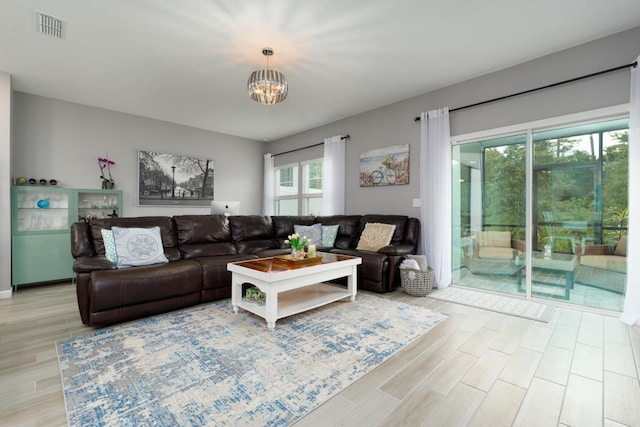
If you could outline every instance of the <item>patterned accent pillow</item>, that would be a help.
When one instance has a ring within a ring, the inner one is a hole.
[[[388,245],[391,241],[395,229],[395,225],[378,223],[366,223],[359,240],[356,250],[376,251]]]
[[[117,264],[117,268],[124,268],[128,267],[167,263],[168,259],[165,257],[159,226],[148,228],[127,228],[113,226],[112,230],[115,241],[116,252],[118,257]]]
[[[309,226],[301,225],[294,225],[295,234],[296,233],[302,237],[306,236],[309,241],[308,245],[309,244],[320,246],[322,243],[322,227],[320,223],[317,223]]]
[[[330,225],[328,226],[322,225],[322,245],[320,246],[327,247],[333,247],[335,243],[337,236],[339,225]]]
[[[116,249],[114,236],[112,230],[106,229],[101,229],[101,232],[104,244],[105,252],[105,256],[111,261],[116,264],[118,259]]]

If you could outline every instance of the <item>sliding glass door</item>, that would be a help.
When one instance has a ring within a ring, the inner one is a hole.
[[[526,190],[526,134],[515,135],[454,146],[452,155],[453,163],[453,282],[476,288],[513,294],[524,294],[526,230]]]
[[[626,286],[626,251],[628,164],[628,119],[622,119],[540,131],[525,128],[524,133],[462,144],[453,146],[453,283],[505,293],[557,299],[588,306],[621,311]],[[527,196],[532,199],[527,205]]]

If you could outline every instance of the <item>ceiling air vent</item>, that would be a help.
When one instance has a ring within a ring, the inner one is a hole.
[[[39,32],[45,35],[60,39],[64,39],[64,29],[65,25],[64,21],[56,17],[40,12],[36,11],[36,18]]]

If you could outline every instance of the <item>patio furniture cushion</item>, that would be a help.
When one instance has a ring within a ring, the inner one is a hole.
[[[509,247],[478,247],[478,258],[487,259],[498,259],[509,260],[515,257],[516,252],[513,248]]]
[[[478,243],[480,247],[496,247],[511,248],[511,233],[508,231],[485,231],[481,232],[477,232]]]
[[[625,256],[611,255],[583,255],[580,259],[580,264],[584,266],[602,269],[622,273],[626,273],[627,269],[627,260]]]

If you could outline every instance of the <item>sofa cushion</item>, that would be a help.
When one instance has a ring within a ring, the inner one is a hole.
[[[620,239],[615,248],[615,255],[626,257],[627,255],[627,236],[623,235]]]
[[[222,215],[183,215],[174,217],[177,232],[180,251],[184,259],[190,259],[205,256],[209,256],[232,255],[236,254],[236,249],[231,241],[231,236],[228,219]]]
[[[253,216],[229,216],[229,222],[232,238],[237,254],[245,254],[254,253],[270,249],[274,249],[280,247],[285,248],[284,241],[279,242],[274,237],[270,216],[263,216],[255,215]]]
[[[373,223],[367,223],[362,232],[358,245],[356,249],[358,250],[377,251],[382,248],[389,245],[395,230],[396,226],[391,224]]]
[[[168,261],[164,254],[163,246],[159,226],[149,228],[121,227],[113,226],[111,230],[114,236],[117,258],[117,267],[122,268],[167,263]]]
[[[222,215],[182,215],[180,216],[174,216],[178,238],[179,245],[185,244],[207,243],[230,242],[231,238],[228,219]]]
[[[322,225],[318,223],[311,225],[294,225],[294,229],[297,234],[302,237],[306,237],[308,241],[308,244],[319,246],[323,245],[322,244]]]
[[[191,260],[183,260],[162,265],[146,266],[120,270],[99,270],[91,273],[90,294],[91,294],[90,311],[93,313],[105,310],[120,308],[124,311],[127,306],[142,304],[194,293],[200,293],[202,286],[202,272],[200,264]]]
[[[273,235],[272,225],[269,216],[248,215],[246,216],[228,216],[232,240],[236,242],[249,240],[272,239]]]
[[[627,258],[623,256],[611,255],[583,255],[580,259],[580,264],[584,266],[617,272],[626,274],[627,270]]]

